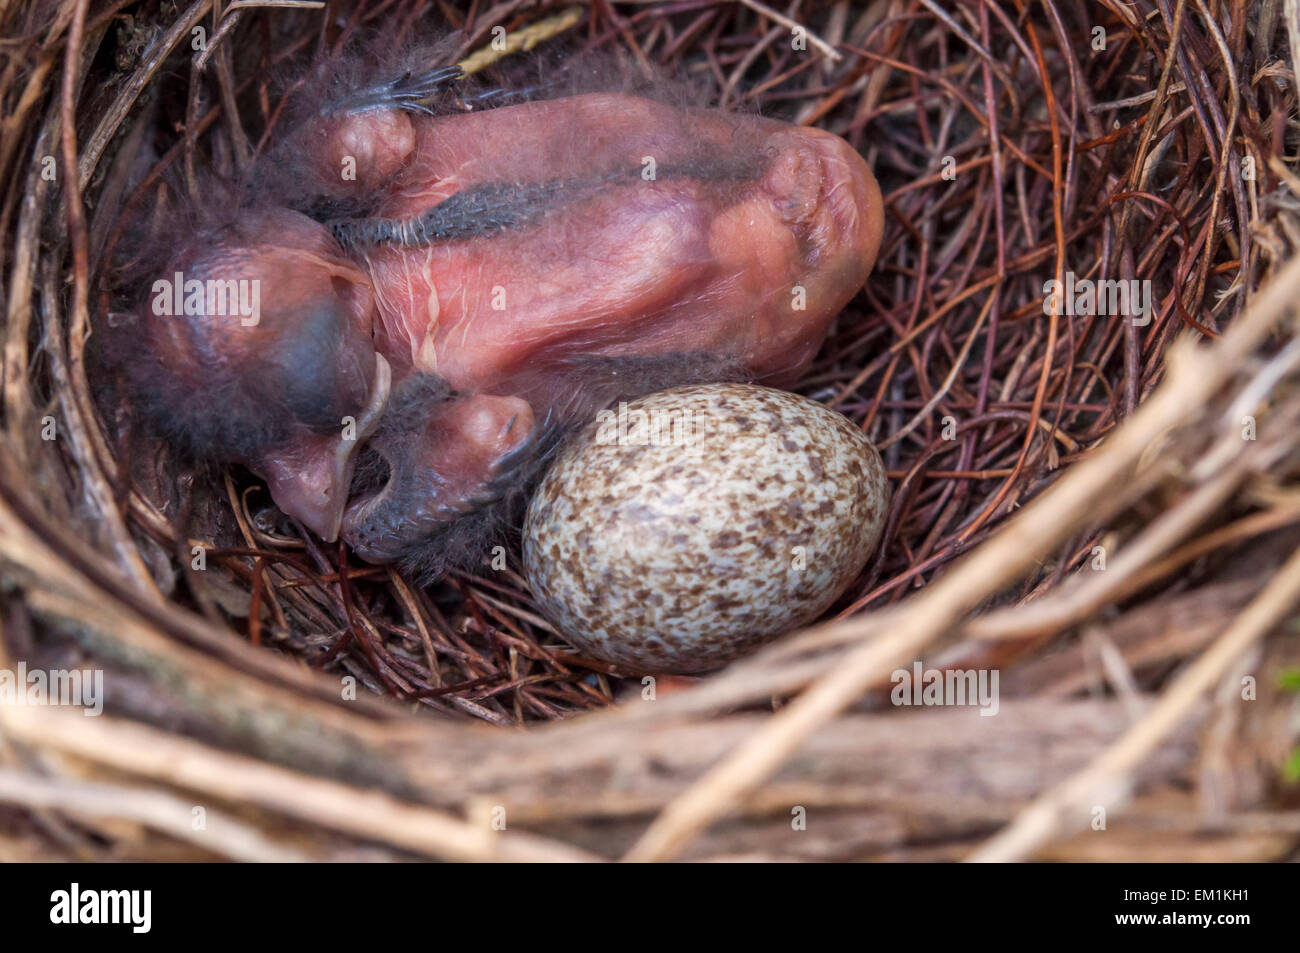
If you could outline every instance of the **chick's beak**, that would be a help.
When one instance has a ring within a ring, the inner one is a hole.
[[[387,403],[391,381],[391,368],[385,359],[377,353],[375,374],[366,406],[353,422],[342,422],[339,435],[304,434],[284,447],[272,457],[258,462],[257,469],[267,482],[270,494],[282,511],[298,520],[326,542],[337,540],[348,498],[357,449],[374,431]]]

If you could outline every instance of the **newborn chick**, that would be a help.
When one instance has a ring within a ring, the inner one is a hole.
[[[822,131],[718,111],[682,109],[627,94],[592,93],[449,115],[429,115],[402,96],[360,96],[350,108],[326,110],[297,129],[273,159],[297,175],[301,211],[252,207],[215,235],[199,235],[166,269],[202,281],[254,280],[261,289],[257,322],[210,313],[145,319],[141,344],[149,370],[136,382],[147,411],[204,390],[214,398],[170,420],[196,450],[243,464],[265,479],[276,504],[328,541],[341,535],[364,560],[441,567],[457,526],[479,529],[474,520],[546,447],[545,435],[610,403],[681,383],[737,377],[790,387],[811,362],[835,316],[865,282],[879,246],[883,222],[882,198],[867,164],[845,141]],[[363,444],[384,461],[354,488],[353,471]],[[433,83],[452,83],[455,71],[442,70]],[[387,89],[410,87],[405,76]]]

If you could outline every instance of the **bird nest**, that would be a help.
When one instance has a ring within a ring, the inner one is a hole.
[[[0,268],[4,272],[3,445],[0,462],[0,671],[103,672],[103,715],[31,704],[0,705],[0,858],[471,859],[719,858],[798,859],[1296,859],[1300,769],[1300,648],[1291,619],[1300,596],[1300,348],[1292,334],[1300,292],[1300,198],[1296,3],[1205,0],[797,3],[780,12],[758,2],[472,4],[469,12],[421,0],[176,2],[35,0],[4,6],[0,107]],[[894,496],[880,552],[826,619],[708,677],[647,679],[579,656],[538,616],[511,550],[506,570],[452,574],[425,588],[306,535],[268,530],[269,497],[249,474],[194,472],[167,447],[126,438],[120,410],[102,400],[93,359],[96,336],[112,323],[116,248],[140,217],[161,216],[202,169],[230,170],[264,147],[293,65],[382,27],[397,36],[451,35],[452,59],[488,76],[526,58],[595,50],[630,70],[712,89],[715,102],[837,132],[866,156],[885,192],[886,232],[875,274],[846,310],[799,390],[844,412],[881,447]],[[977,705],[925,690],[965,676],[994,690]]]

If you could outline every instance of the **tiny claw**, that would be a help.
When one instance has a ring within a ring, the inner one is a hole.
[[[553,82],[510,90],[498,88],[488,89],[472,95],[457,97],[457,105],[464,111],[469,112],[479,108],[490,109],[525,101],[536,94],[551,90],[556,86]]]
[[[435,94],[464,77],[464,71],[459,65],[454,64],[419,73],[408,71],[391,80],[351,94],[333,103],[324,111],[324,115],[336,115],[380,108],[395,108],[426,115],[433,115],[435,111],[430,104]]]

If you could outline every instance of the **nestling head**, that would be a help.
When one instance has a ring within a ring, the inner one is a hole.
[[[138,336],[127,370],[135,402],[155,429],[197,458],[244,464],[266,480],[277,505],[326,540],[336,539],[357,448],[375,425],[386,398],[390,376],[386,362],[374,350],[371,335],[373,304],[369,277],[341,255],[336,243],[317,222],[287,209],[246,210],[232,223],[193,237],[153,283],[135,332]]]

